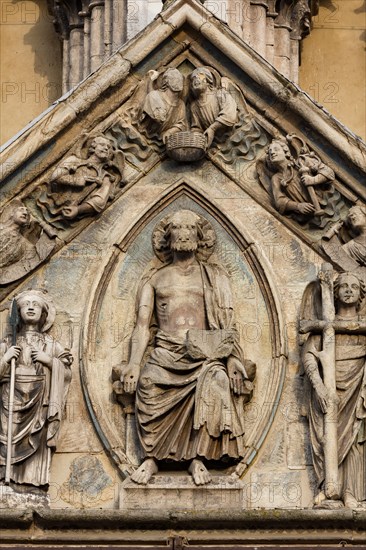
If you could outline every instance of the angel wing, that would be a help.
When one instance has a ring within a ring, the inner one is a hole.
[[[262,186],[267,192],[269,195],[271,191],[271,181],[272,173],[270,169],[268,167],[265,158],[264,159],[263,157],[258,160],[256,164],[257,172],[259,179],[260,182]]]
[[[235,100],[237,104],[239,111],[245,114],[249,113],[246,101],[244,95],[242,91],[232,80],[227,77],[221,77],[221,87],[231,95]]]

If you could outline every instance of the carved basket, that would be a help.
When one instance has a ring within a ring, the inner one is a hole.
[[[196,132],[185,131],[175,133],[168,136],[166,142],[166,149],[169,157],[180,162],[192,162],[201,159],[205,155],[207,142],[206,143],[206,138],[202,133]]]

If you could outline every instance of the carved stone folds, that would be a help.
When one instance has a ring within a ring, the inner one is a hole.
[[[304,368],[309,384],[307,396],[308,400],[308,415],[313,461],[318,483],[318,491],[314,503],[317,508],[337,508],[345,506],[349,508],[357,508],[366,503],[366,493],[364,479],[366,460],[365,434],[366,412],[365,398],[366,392],[365,367],[366,362],[365,283],[353,273],[342,273],[335,278],[333,287],[333,270],[329,264],[325,264],[319,274],[319,283],[310,285],[304,296],[300,332],[307,335],[302,354]]]
[[[14,336],[5,338],[0,345],[0,479],[12,484],[14,488],[35,486],[47,491],[49,481],[51,455],[55,450],[71,377],[71,369],[72,357],[69,351],[48,333],[54,322],[56,313],[52,300],[45,292],[38,290],[26,290],[16,296],[15,319],[12,312],[11,322]],[[10,449],[9,438],[12,443]]]

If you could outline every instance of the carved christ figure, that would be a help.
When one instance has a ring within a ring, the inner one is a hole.
[[[324,486],[326,475],[326,463],[324,453],[324,433],[326,416],[330,415],[329,422],[337,422],[337,443],[338,483],[339,487],[336,491],[346,507],[356,508],[366,501],[366,486],[365,482],[366,462],[366,345],[365,322],[359,314],[359,308],[365,295],[365,285],[352,273],[344,273],[339,275],[334,285],[334,294],[336,313],[334,322],[335,334],[335,379],[336,405],[331,405],[331,396],[324,382],[324,369],[325,359],[323,350],[322,335],[317,331],[311,334],[305,345],[303,358],[305,371],[310,381],[311,387],[309,414],[309,423],[314,467],[318,479],[319,493],[315,501],[316,505],[326,507],[326,492],[330,489]]]
[[[239,459],[244,453],[244,431],[243,404],[251,398],[255,365],[249,361],[244,364],[236,330],[234,329],[232,296],[228,277],[221,266],[207,261],[214,247],[215,235],[207,220],[190,211],[182,210],[164,219],[155,230],[153,238],[155,253],[165,262],[146,276],[142,283],[138,299],[137,322],[131,338],[130,362],[122,371],[121,379],[126,393],[136,393],[136,415],[139,438],[146,458],[143,463],[131,477],[135,482],[145,484],[158,469],[158,463],[163,460],[190,461],[189,471],[197,485],[209,483],[211,477],[202,460],[219,460],[225,457]],[[158,328],[152,352],[143,366],[143,360],[150,338],[150,329],[153,319]]]
[[[0,345],[0,480],[5,479],[5,473],[9,411],[10,365],[12,359],[16,359],[15,378],[15,385],[12,430],[12,445],[10,479],[12,483],[32,485],[44,488],[48,485],[51,457],[51,453],[55,450],[62,416],[71,376],[72,356],[63,346],[47,333],[54,321],[55,309],[50,298],[43,291],[29,290],[23,292],[16,297],[17,306],[20,314],[20,322],[16,345],[12,345],[10,339],[6,338]]]

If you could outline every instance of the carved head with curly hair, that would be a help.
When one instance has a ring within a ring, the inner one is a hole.
[[[344,272],[339,275],[334,282],[334,294],[336,306],[342,305],[349,306],[356,305],[358,311],[361,307],[366,294],[366,287],[364,282],[351,272]]]
[[[279,139],[274,139],[271,143],[267,149],[267,163],[270,168],[274,168],[282,164],[287,163],[292,160],[290,149],[286,141]]]
[[[189,210],[179,210],[179,211],[169,215],[162,219],[155,228],[152,238],[154,251],[158,258],[165,263],[172,260],[174,252],[195,252],[197,260],[207,260],[212,253],[216,242],[216,235],[210,223],[203,217]]]

